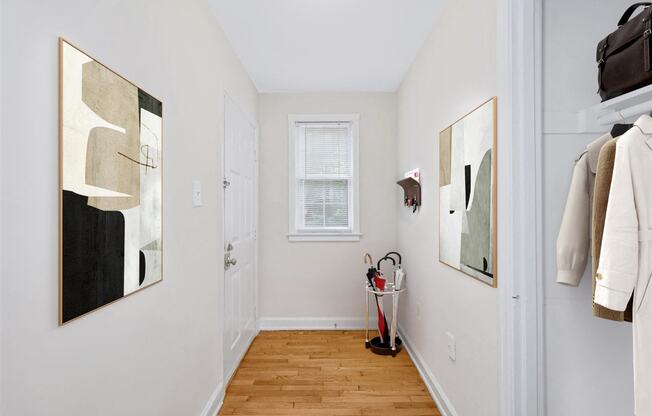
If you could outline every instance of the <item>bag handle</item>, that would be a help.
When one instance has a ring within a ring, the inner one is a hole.
[[[632,5],[625,11],[623,15],[620,19],[618,23],[618,27],[622,26],[627,23],[633,14],[638,8],[642,6],[647,7],[652,5],[652,3],[650,2],[639,2]]]

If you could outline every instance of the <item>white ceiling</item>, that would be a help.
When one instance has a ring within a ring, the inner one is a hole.
[[[267,92],[395,91],[431,30],[440,6],[445,0],[208,0],[235,51],[259,90]]]

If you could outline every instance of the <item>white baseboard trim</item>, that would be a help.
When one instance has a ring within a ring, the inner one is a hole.
[[[224,396],[224,388],[223,383],[220,383],[211,395],[200,416],[216,416],[221,408],[223,404]]]
[[[259,329],[268,331],[289,330],[361,330],[365,329],[365,319],[340,317],[324,318],[259,318]],[[370,328],[376,327],[375,320],[370,323]]]
[[[412,347],[412,343],[409,337],[404,332],[399,329],[399,336],[401,337],[405,349],[411,358],[437,406],[442,416],[458,416],[457,412],[449,399],[444,392],[441,386],[420,353],[416,349]]]

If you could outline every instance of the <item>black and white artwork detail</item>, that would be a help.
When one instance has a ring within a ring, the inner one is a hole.
[[[494,156],[496,141],[496,99],[494,98],[470,113],[440,133],[439,142],[439,251],[440,261],[492,286],[496,285],[496,260],[495,217],[496,213],[495,192],[495,169]]]
[[[61,110],[60,145],[61,230],[60,325],[157,282],[162,280],[161,170],[162,103],[62,39],[60,45],[61,72],[60,77]]]

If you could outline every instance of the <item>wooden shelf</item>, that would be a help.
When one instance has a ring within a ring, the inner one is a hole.
[[[414,205],[410,206],[415,208],[421,205],[421,187],[418,181],[411,177],[408,177],[401,180],[397,181],[397,184],[403,188],[404,192],[404,201],[415,199]]]

